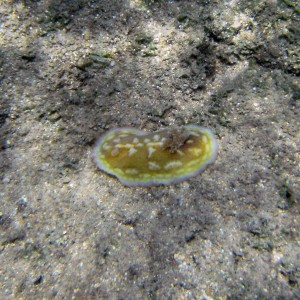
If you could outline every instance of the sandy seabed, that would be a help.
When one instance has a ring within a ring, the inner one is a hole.
[[[0,247],[0,299],[300,299],[300,125],[300,57],[300,9],[298,1],[152,1],[132,0],[110,1],[2,0],[0,7]],[[97,137],[112,128],[131,127],[151,131],[188,124],[193,124],[210,128],[215,134],[220,147],[217,161],[198,176],[174,185],[153,187],[123,187],[116,178],[100,171],[90,157]]]

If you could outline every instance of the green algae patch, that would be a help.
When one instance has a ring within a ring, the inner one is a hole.
[[[94,151],[94,159],[99,168],[104,171],[117,177],[124,186],[147,186],[176,183],[187,179],[200,173],[210,164],[216,160],[218,147],[215,137],[209,129],[193,125],[190,125],[182,127],[165,129],[152,133],[142,131],[132,128],[126,128],[112,129],[102,136],[97,142]]]

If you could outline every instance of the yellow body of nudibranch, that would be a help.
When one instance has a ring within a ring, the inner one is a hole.
[[[218,147],[215,137],[209,129],[193,125],[189,125],[185,127],[165,129],[152,133],[146,132],[131,128],[122,128],[110,130],[98,140],[94,152],[94,158],[99,168],[104,171],[117,177],[125,186],[148,186],[175,183],[196,175],[205,169],[207,165],[216,160]]]

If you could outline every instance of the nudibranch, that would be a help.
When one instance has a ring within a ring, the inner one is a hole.
[[[104,171],[117,177],[124,186],[141,186],[164,185],[176,183],[187,179],[200,173],[210,164],[216,160],[218,148],[217,142],[211,130],[199,126],[191,125],[180,127],[163,129],[153,133],[141,131],[133,128],[122,128],[110,130],[97,141],[94,151],[94,159],[99,168]]]

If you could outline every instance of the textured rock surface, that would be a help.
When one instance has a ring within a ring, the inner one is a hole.
[[[77,299],[230,299],[297,299],[300,293],[299,194],[300,179],[299,134],[299,80],[299,1],[144,1],[140,0],[116,1],[58,1],[54,0],[26,1],[3,0],[0,6],[0,197],[1,259],[0,278],[0,299],[33,299],[38,298]],[[220,148],[217,162],[200,175],[176,185],[148,188],[125,188],[116,179],[98,170],[92,161],[91,154],[96,139],[108,129],[127,126],[152,131],[169,126],[179,126],[191,123],[210,128],[215,132]]]

